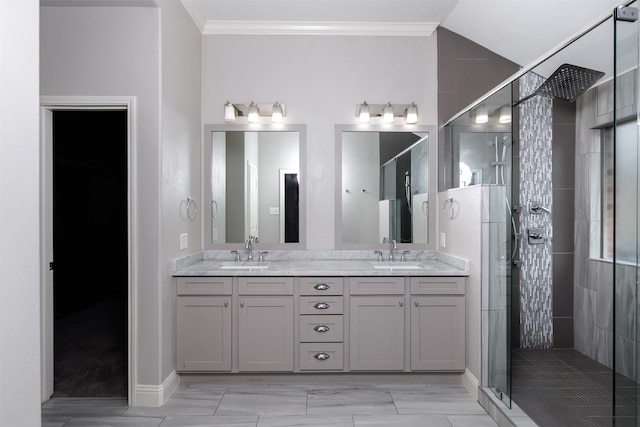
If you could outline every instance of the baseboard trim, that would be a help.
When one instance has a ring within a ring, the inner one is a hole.
[[[467,368],[461,376],[461,380],[466,389],[473,395],[477,401],[478,398],[479,381]]]
[[[176,389],[178,388],[180,379],[174,370],[165,380],[161,385],[148,385],[138,384],[135,388],[135,398],[133,406],[148,407],[158,407],[163,406]]]

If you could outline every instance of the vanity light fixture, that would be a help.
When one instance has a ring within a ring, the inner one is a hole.
[[[508,105],[502,106],[499,111],[499,123],[503,124],[507,124],[512,122],[511,113],[511,108]]]
[[[236,120],[235,108],[228,100],[224,106],[224,121],[228,123],[234,123]]]
[[[358,113],[360,123],[369,123],[371,118],[370,113],[369,106],[366,101],[364,103],[360,105],[359,111],[359,115]]]
[[[390,124],[394,123],[396,117],[404,117],[405,124],[415,124],[418,120],[418,113],[416,103],[406,104],[392,104],[390,101],[385,104],[368,104],[366,101],[361,104],[356,104],[356,116],[358,121],[362,124],[373,122],[377,124]]]
[[[483,124],[488,122],[488,111],[486,106],[484,105],[480,105],[475,111],[475,123],[478,124]]]
[[[393,123],[395,119],[395,116],[393,107],[390,102],[388,102],[383,109],[382,117],[383,123]]]
[[[251,102],[248,108],[248,122],[253,123],[259,123],[260,111],[257,105],[252,101]]]
[[[418,112],[416,104],[412,102],[406,109],[404,113],[405,122],[408,124],[413,124],[417,123],[418,119]]]
[[[275,123],[282,123],[283,119],[283,111],[281,105],[276,101],[273,106],[271,117],[272,122]]]
[[[227,101],[224,106],[224,121],[227,123],[233,123],[237,122],[244,123],[251,123],[253,124],[260,123],[262,117],[269,117],[272,123],[277,124],[282,123],[286,114],[286,105],[278,102],[272,103],[256,103],[252,100],[251,103],[231,103]]]

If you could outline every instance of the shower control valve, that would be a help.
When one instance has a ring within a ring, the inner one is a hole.
[[[543,202],[535,201],[531,201],[529,204],[529,213],[532,214],[541,214],[544,212],[551,214],[551,211],[545,207],[542,203]]]
[[[550,238],[544,235],[544,228],[528,228],[527,233],[528,243],[531,245],[543,244],[546,240],[550,240]]]

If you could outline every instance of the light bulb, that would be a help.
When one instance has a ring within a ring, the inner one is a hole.
[[[232,123],[235,122],[236,117],[235,116],[235,109],[233,105],[232,105],[228,100],[224,106],[224,121],[228,123]]]
[[[256,123],[259,122],[259,117],[260,115],[258,106],[252,101],[249,106],[248,111],[248,122],[252,123]]]
[[[499,118],[499,123],[504,124],[511,123],[512,120],[511,115],[511,110],[508,106],[504,106],[500,109]]]
[[[392,105],[391,105],[389,101],[385,107],[384,106],[383,113],[383,122],[386,123],[393,123],[395,118],[394,110]]]
[[[475,123],[479,124],[483,124],[488,122],[488,113],[486,105],[482,105],[477,108],[475,113],[476,115],[475,119]]]
[[[283,113],[282,106],[276,101],[273,106],[272,115],[271,119],[273,123],[281,123],[283,120]]]
[[[413,124],[417,123],[418,119],[418,112],[417,107],[415,103],[411,103],[407,108],[405,111],[405,122],[408,124]]]
[[[368,103],[367,105],[366,101],[360,106],[359,115],[359,119],[360,123],[369,123],[370,119],[370,115]]]

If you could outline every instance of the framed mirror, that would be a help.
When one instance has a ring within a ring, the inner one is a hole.
[[[437,134],[435,126],[363,126],[336,125],[336,249],[377,249],[386,247],[383,241],[394,240],[405,249],[435,249],[435,207],[437,165]]]
[[[204,148],[203,182],[204,200],[203,212],[205,249],[238,248],[250,237],[257,237],[261,249],[303,249],[306,244],[305,188],[302,184],[305,171],[306,125],[281,125],[277,127],[270,126],[229,124],[225,125],[205,125]]]

